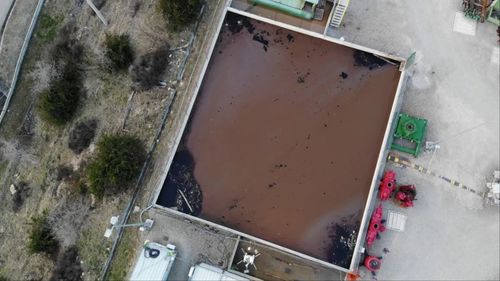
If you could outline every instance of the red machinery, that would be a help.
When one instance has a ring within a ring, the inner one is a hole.
[[[390,170],[385,172],[379,186],[379,191],[378,195],[379,199],[383,201],[387,200],[392,197],[391,196],[396,186],[396,175],[392,170],[391,172]]]
[[[395,196],[395,200],[398,202],[400,206],[405,208],[412,207],[416,196],[416,189],[414,185],[403,185],[405,186],[400,186]]]
[[[373,273],[379,270],[381,266],[381,257],[376,257],[368,255],[368,256],[365,257],[363,264],[367,269]]]
[[[366,241],[369,248],[373,243],[377,237],[379,233],[385,231],[385,227],[382,222],[382,204],[378,204],[380,205],[373,211],[372,215],[367,233],[366,237]]]

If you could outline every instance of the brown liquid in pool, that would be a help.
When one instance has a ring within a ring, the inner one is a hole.
[[[389,64],[372,68],[354,65],[353,49],[256,21],[245,19],[243,30],[234,30],[234,22],[227,20],[228,24],[222,31],[205,77],[181,145],[182,149],[189,151],[194,161],[194,176],[202,191],[202,197],[200,217],[232,228],[329,262],[348,268],[352,254],[352,246],[335,261],[335,244],[344,236],[357,231],[370,186],[400,75],[396,67]],[[159,200],[160,205],[167,191],[163,190]],[[166,189],[176,188],[167,184]]]

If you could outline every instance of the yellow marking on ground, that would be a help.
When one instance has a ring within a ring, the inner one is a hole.
[[[450,179],[447,178],[435,173],[428,169],[426,169],[422,166],[413,163],[405,159],[402,159],[392,154],[387,156],[387,160],[395,163],[399,163],[404,166],[412,168],[424,174],[429,174],[442,179],[450,183],[451,185],[456,186],[475,194],[483,198],[487,196],[486,192],[478,192],[464,185],[457,181]]]

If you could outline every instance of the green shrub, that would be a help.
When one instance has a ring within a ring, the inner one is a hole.
[[[77,182],[77,190],[79,194],[83,195],[87,193],[88,189],[88,188],[85,182],[81,180]]]
[[[44,212],[40,215],[38,215],[31,218],[31,227],[30,232],[28,238],[28,249],[30,253],[45,253],[51,255],[55,255],[58,250],[59,244],[52,230],[49,222],[47,217],[47,213]]]
[[[106,49],[105,53],[108,60],[108,64],[112,70],[117,71],[127,69],[134,59],[134,55],[133,50],[130,43],[129,36],[125,34],[120,35],[106,34],[105,45]]]
[[[57,42],[51,50],[51,56],[53,61],[58,69],[64,69],[64,65],[65,66],[69,64],[78,65],[81,63],[84,51],[83,45],[77,40],[69,35],[78,33],[78,29],[76,25],[72,23],[69,23],[62,27],[57,37]]]
[[[149,90],[154,87],[158,85],[168,63],[168,59],[169,51],[168,46],[164,46],[154,51],[144,55],[138,58],[134,63],[130,69],[130,76],[133,83],[133,89],[139,91],[144,91]]]
[[[75,125],[71,130],[69,136],[68,143],[68,147],[76,154],[80,154],[84,149],[88,148],[94,138],[97,125],[97,120],[93,119],[82,121],[75,124]]]
[[[82,276],[83,270],[82,271],[81,261],[79,257],[78,249],[74,246],[70,246],[69,248],[65,250],[61,257],[59,258],[55,267],[49,280],[52,281],[61,281],[65,280],[78,281],[83,280]]]
[[[169,28],[175,31],[181,30],[196,20],[198,13],[202,3],[202,0],[159,0],[159,7],[161,10],[168,23]]]
[[[74,64],[68,64],[65,66],[62,76],[50,82],[49,88],[41,93],[40,98],[39,108],[42,118],[46,121],[54,125],[63,125],[72,119],[79,105],[82,84],[81,82],[80,73]]]
[[[116,135],[106,135],[101,138],[97,145],[97,155],[94,161],[90,163],[87,169],[87,175],[89,180],[90,192],[99,196],[103,195],[105,191],[115,191],[128,187],[137,176],[140,171],[145,159],[145,151],[140,140],[132,136]]]
[[[63,18],[62,16],[53,16],[53,17],[47,14],[43,14],[40,18],[39,24],[39,28],[36,34],[37,38],[39,38],[43,41],[45,42],[49,42],[53,40],[55,38],[58,25],[62,22]]]

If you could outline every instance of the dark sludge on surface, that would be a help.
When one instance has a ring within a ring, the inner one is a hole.
[[[359,229],[360,221],[353,216],[343,217],[340,222],[333,223],[328,229],[329,235],[330,240],[331,239],[332,243],[327,250],[330,258],[329,262],[336,265],[346,268],[349,268],[353,255],[357,237],[358,236],[357,229]]]
[[[268,40],[264,37],[264,33],[259,33],[261,34],[255,34],[252,39],[262,44],[263,45],[263,49],[267,52],[267,50],[269,46],[269,40]]]
[[[196,216],[200,214],[202,205],[202,192],[199,185],[196,180],[193,173],[195,163],[191,153],[186,149],[177,150],[159,196],[157,204],[171,208],[174,207],[179,211]]]
[[[368,67],[370,70],[381,67],[387,64],[387,61],[384,60],[378,57],[373,54],[359,50],[355,50],[353,54],[353,56],[355,60],[355,66],[361,66]]]
[[[367,197],[400,75],[396,67],[356,53],[353,49],[236,15],[228,12],[180,144],[157,203],[167,207],[175,207],[186,213],[191,213],[176,189],[194,190],[193,203],[196,207],[194,214],[201,218],[265,240],[301,253],[347,268],[353,256],[353,242],[356,238]],[[356,62],[356,55],[360,58],[365,65]]]
[[[253,34],[255,28],[248,18],[234,13],[228,13],[226,16],[224,23],[224,28],[230,31],[232,35],[233,34],[239,33],[243,28],[246,28],[249,33]]]

